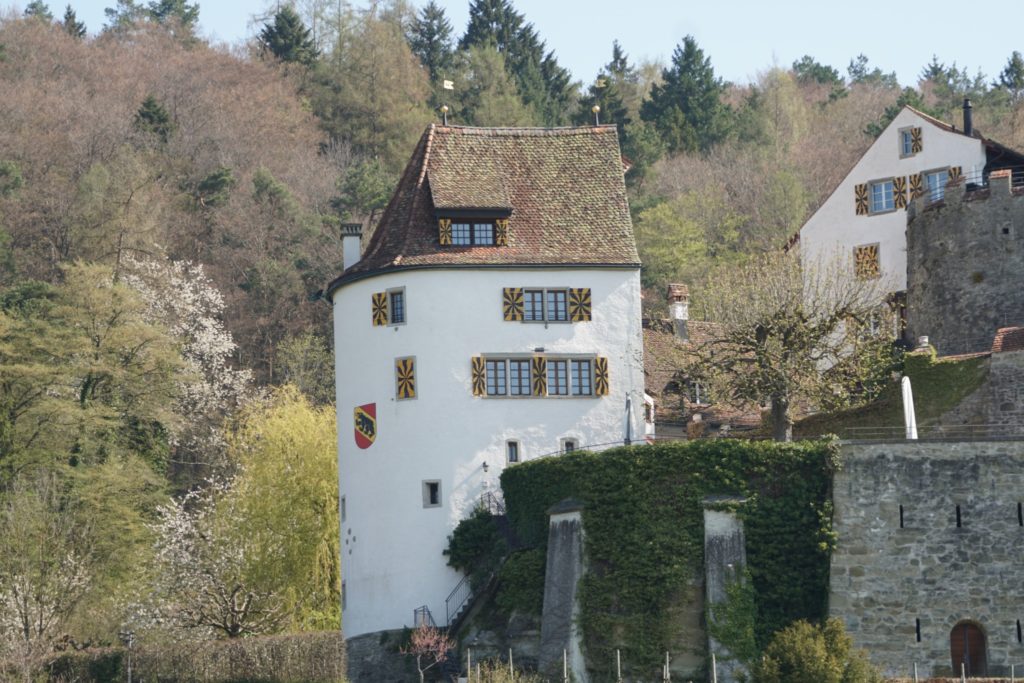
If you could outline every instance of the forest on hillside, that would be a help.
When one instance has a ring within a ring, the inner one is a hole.
[[[861,54],[836,67],[805,57],[787,68],[767,66],[751,84],[726,83],[692,36],[681,36],[669,63],[636,63],[616,44],[608,45],[608,63],[596,74],[571,74],[512,0],[470,0],[470,24],[459,34],[439,5],[390,0],[362,6],[314,0],[272,8],[250,44],[213,46],[196,33],[201,6],[182,0],[116,0],[103,27],[85,27],[73,12],[33,0],[24,12],[0,15],[0,606],[0,659],[29,671],[57,650],[116,643],[120,631],[200,638],[337,628],[341,617],[330,309],[316,294],[341,268],[340,223],[357,221],[371,232],[416,141],[444,104],[453,125],[584,126],[599,117],[619,130],[650,315],[657,315],[667,282],[689,283],[699,316],[704,284],[718,270],[782,248],[904,103],[956,124],[964,96],[973,100],[976,129],[1008,146],[1024,148],[1024,57],[1013,51],[1000,74],[981,75],[935,57],[923,64],[919,82],[905,87]],[[230,583],[249,596],[244,608],[222,589]]]

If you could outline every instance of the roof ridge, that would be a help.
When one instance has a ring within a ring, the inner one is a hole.
[[[599,124],[601,125],[550,127],[520,127],[512,126],[490,127],[447,125],[437,126],[438,132],[453,132],[469,135],[502,136],[551,136],[603,134],[617,130],[617,126],[613,124]],[[431,124],[432,129],[438,124]]]

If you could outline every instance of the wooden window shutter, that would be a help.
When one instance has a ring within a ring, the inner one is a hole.
[[[452,222],[451,219],[443,218],[438,220],[439,232],[439,241],[441,245],[452,245],[452,230],[451,226]]]
[[[472,392],[474,396],[482,396],[486,394],[486,381],[485,362],[483,357],[479,356],[475,356],[471,358],[471,378]]]
[[[569,290],[569,314],[571,322],[583,322],[592,320],[591,305],[591,290],[588,288],[577,288]]]
[[[893,194],[894,208],[898,209],[907,207],[907,181],[905,176],[893,177]]]
[[[911,128],[911,148],[912,153],[919,153],[923,151],[922,132],[922,128],[918,127]]]
[[[547,396],[547,377],[546,358],[541,356],[537,356],[532,359],[531,368],[531,377],[532,394],[535,396]]]
[[[962,176],[962,168],[959,166],[955,166],[949,168],[948,172],[949,182],[955,184],[959,182]]]
[[[415,362],[414,358],[400,358],[395,360],[396,396],[399,399],[410,399],[416,397],[415,371]]]
[[[923,180],[923,176],[920,172],[909,176],[910,198],[911,200],[919,198],[924,194]]]
[[[381,292],[372,294],[372,322],[373,326],[386,326],[388,322],[388,305],[386,292]]]
[[[523,288],[503,288],[503,316],[505,321],[522,321],[524,317],[524,309]]]
[[[872,279],[880,276],[879,250],[879,244],[855,246],[854,255],[854,265],[855,275],[861,279]]]
[[[495,222],[495,246],[508,246],[508,236],[509,219],[497,219]]]
[[[855,185],[855,195],[856,215],[869,215],[868,192],[868,185],[864,183]]]
[[[594,364],[594,387],[595,395],[600,396],[605,396],[609,394],[609,382],[608,359],[605,357],[596,357]]]

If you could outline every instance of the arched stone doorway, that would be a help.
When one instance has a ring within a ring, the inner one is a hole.
[[[954,626],[950,634],[950,645],[954,676],[960,676],[962,664],[967,676],[982,676],[987,675],[986,642],[984,633],[979,625],[970,621],[961,621]]]

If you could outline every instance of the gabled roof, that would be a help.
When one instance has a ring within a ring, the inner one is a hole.
[[[546,129],[530,128],[485,128],[442,126],[432,124],[420,139],[362,259],[328,286],[328,293],[345,282],[391,269],[439,267],[542,266],[596,266],[639,267],[623,176],[624,172],[615,126]],[[508,246],[440,246],[437,218],[451,212],[470,213],[474,210],[509,214]]]

